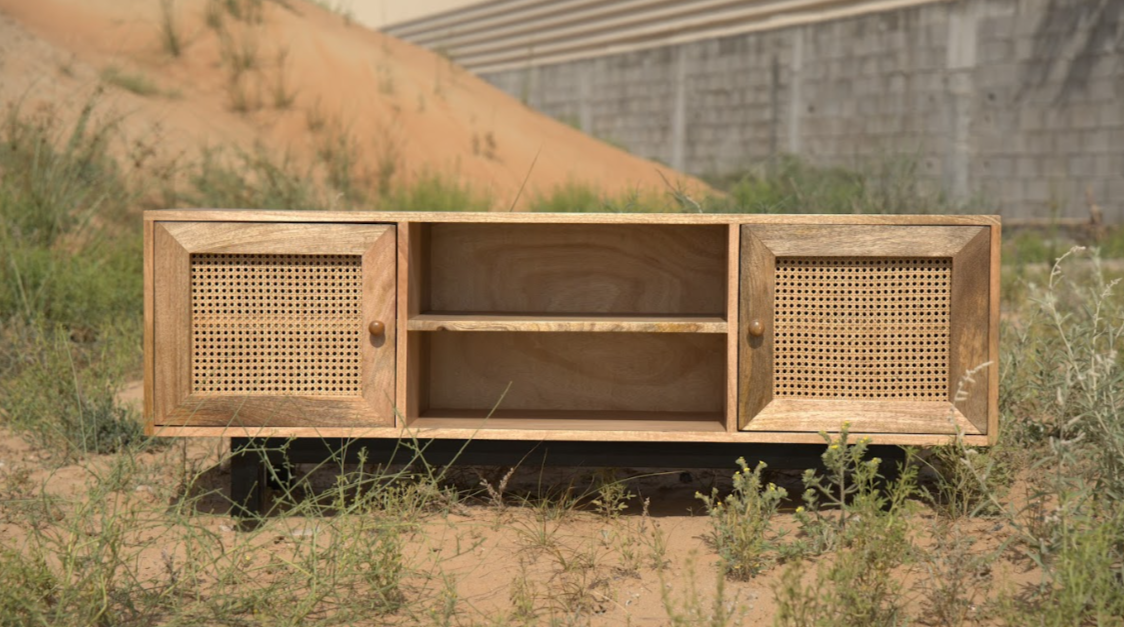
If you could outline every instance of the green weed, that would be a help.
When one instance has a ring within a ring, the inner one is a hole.
[[[183,46],[183,41],[178,26],[178,19],[175,12],[175,0],[160,0],[160,27],[161,41],[166,52],[174,57],[178,57],[182,54]]]
[[[728,196],[708,198],[703,205],[704,211],[727,213],[868,213],[872,214],[925,213],[955,213],[988,211],[988,203],[978,200],[960,207],[924,184],[919,173],[920,164],[917,159],[907,155],[894,155],[872,160],[853,169],[813,166],[797,158],[787,156],[743,174],[709,179],[712,184],[728,192]]]
[[[746,580],[758,574],[768,566],[771,561],[767,554],[774,548],[772,521],[781,503],[787,496],[787,491],[771,483],[765,484],[763,477],[766,464],[761,462],[751,470],[742,457],[736,461],[740,468],[733,476],[733,491],[723,499],[715,488],[710,495],[696,495],[705,505],[712,524],[712,530],[709,540],[719,554],[722,572],[733,579]]]
[[[910,499],[915,494],[916,468],[908,456],[896,480],[881,489],[878,458],[866,460],[866,441],[849,442],[848,425],[844,424],[836,441],[823,434],[829,445],[822,457],[827,476],[819,478],[810,470],[805,475],[804,505],[796,513],[804,537],[783,548],[782,552],[792,559],[774,590],[777,604],[776,625],[786,627],[828,627],[852,625],[898,625],[904,623],[903,586],[895,571],[913,558],[909,519]],[[813,576],[809,576],[800,555],[816,555],[829,548],[835,549]]]
[[[127,73],[117,66],[111,65],[102,70],[100,76],[103,82],[126,90],[141,96],[153,96],[162,94],[162,90],[144,74],[138,73]]]

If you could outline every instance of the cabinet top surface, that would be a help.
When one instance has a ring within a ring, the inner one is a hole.
[[[234,209],[167,209],[144,211],[146,221],[257,222],[428,223],[549,223],[604,224],[819,224],[859,225],[864,224],[895,225],[953,225],[996,226],[1001,222],[999,215],[838,214],[703,214],[681,213],[540,213],[518,212],[383,212],[361,211],[290,211]]]

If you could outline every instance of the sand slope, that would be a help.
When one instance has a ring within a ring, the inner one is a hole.
[[[0,99],[7,103],[19,99],[23,111],[47,106],[73,113],[92,98],[122,118],[121,127],[133,144],[151,144],[163,155],[195,155],[201,147],[232,144],[247,148],[260,144],[272,153],[307,161],[345,140],[352,143],[359,158],[353,169],[371,181],[389,177],[403,183],[428,172],[452,176],[491,196],[496,205],[506,209],[527,177],[524,198],[569,182],[587,183],[613,194],[636,190],[666,192],[663,178],[697,192],[703,185],[660,165],[630,155],[530,109],[440,56],[349,22],[304,1],[201,0],[0,0]],[[141,96],[105,78],[106,68],[147,79],[158,92]],[[173,57],[162,42],[163,7],[169,5],[182,43],[182,54]],[[225,9],[227,4],[244,7],[241,20]]]

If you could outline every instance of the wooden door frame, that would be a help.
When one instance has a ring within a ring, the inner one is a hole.
[[[739,429],[746,431],[838,431],[844,422],[851,423],[853,431],[867,433],[954,433],[956,429],[971,436],[988,434],[992,378],[988,375],[970,376],[971,370],[992,361],[990,336],[993,332],[990,311],[991,234],[986,226],[795,225],[742,225],[739,351]],[[947,401],[878,401],[787,399],[774,398],[774,339],[772,326],[777,257],[949,258],[952,263],[950,306],[949,381]],[[764,321],[764,334],[755,337],[746,332],[753,320]]]
[[[156,222],[153,226],[153,344],[163,357],[151,364],[155,401],[153,409],[153,426],[212,426],[235,427],[295,426],[351,427],[394,426],[396,319],[396,227],[391,224],[351,224],[178,222]],[[361,344],[362,397],[234,395],[206,395],[193,392],[191,378],[192,346],[191,255],[195,253],[325,255],[356,255],[362,258],[363,324],[375,320],[384,322],[384,333]]]

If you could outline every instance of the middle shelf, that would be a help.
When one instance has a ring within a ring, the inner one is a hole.
[[[510,331],[533,332],[629,332],[652,333],[726,333],[728,329],[727,320],[718,316],[694,315],[647,315],[528,313],[426,313],[413,316],[408,319],[407,326],[408,331],[489,331],[493,332]]]

